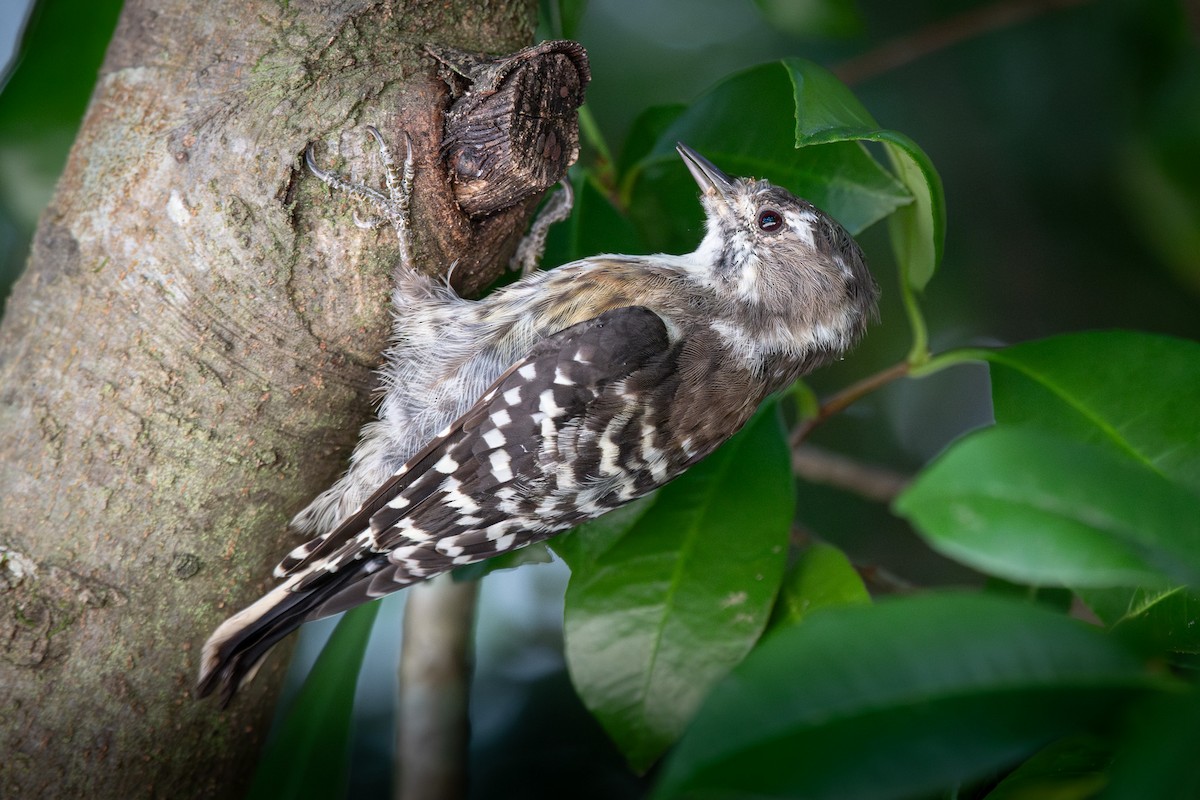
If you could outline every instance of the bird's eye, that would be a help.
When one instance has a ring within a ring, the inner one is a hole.
[[[765,232],[774,232],[780,229],[784,223],[782,214],[774,209],[766,208],[760,211],[757,218],[758,227]]]

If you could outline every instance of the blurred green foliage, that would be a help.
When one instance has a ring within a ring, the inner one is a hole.
[[[571,569],[564,624],[567,657],[580,698],[619,744],[636,770],[645,771],[678,738],[711,686],[747,654],[762,635],[784,576],[795,499],[786,436],[777,410],[772,403],[724,447],[639,506],[637,516],[620,515],[627,525],[604,520],[596,531],[586,524],[554,546]]]
[[[353,609],[342,616],[279,725],[275,727],[261,757],[246,800],[301,800],[314,797],[337,797],[344,793],[349,783],[350,739],[356,685],[372,627],[380,608],[379,603],[370,603]]]
[[[808,800],[847,800],[851,798],[903,798],[938,793],[1002,768],[1063,735],[1110,714],[1109,706],[1174,688],[1171,682],[1148,674],[1140,660],[1100,632],[1035,605],[1011,602],[987,595],[928,593],[919,596],[833,609],[767,639],[714,690],[667,762],[654,797],[793,797]]]
[[[688,175],[671,151],[680,138],[730,172],[769,178],[815,200],[858,234],[885,292],[881,321],[860,350],[779,403],[791,423],[812,415],[812,400],[900,362],[915,376],[874,392],[812,434],[821,446],[916,477],[891,509],[844,489],[788,481],[788,434],[773,407],[717,455],[654,497],[569,536],[557,546],[574,573],[566,596],[567,660],[576,693],[641,778],[617,770],[575,697],[550,701],[576,711],[587,753],[574,773],[538,769],[563,751],[569,732],[518,728],[538,700],[476,742],[494,765],[476,797],[501,784],[514,797],[580,796],[592,774],[604,774],[610,797],[1055,798],[1193,797],[1200,780],[1193,750],[1200,697],[1195,685],[1200,605],[1200,318],[1200,13],[1178,0],[924,0],[900,5],[879,0],[584,2],[543,2],[543,36],[573,36],[588,46],[593,68],[572,219],[551,232],[548,264],[602,252],[686,251],[699,240],[701,216]],[[0,123],[0,180],[8,196],[23,163],[14,130]],[[877,595],[901,588],[915,595],[868,602],[857,564]],[[90,87],[95,66],[68,69],[78,86]],[[327,687],[354,678],[356,658],[346,661]],[[30,69],[29,81],[55,80],[54,72]],[[0,94],[0,122],[15,99]]]
[[[122,5],[121,0],[43,0],[35,4],[25,29],[17,55],[0,83],[0,277],[0,300],[6,297],[25,260],[37,217],[48,203],[96,81],[98,71]]]

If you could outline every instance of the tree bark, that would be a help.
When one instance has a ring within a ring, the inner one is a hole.
[[[361,181],[380,178],[362,124],[373,123],[403,152],[403,130],[414,139],[417,173],[413,212],[417,262],[443,272],[456,259],[455,282],[468,292],[494,279],[519,235],[529,202],[474,224],[458,210],[438,157],[446,89],[421,45],[429,42],[467,50],[509,53],[530,42],[536,4],[530,0],[258,2],[223,0],[200,7],[180,0],[128,0],[86,117],[52,202],[40,221],[27,271],[14,290],[0,333],[0,793],[9,797],[241,797],[269,723],[286,658],[274,655],[228,711],[191,699],[200,644],[219,621],[267,589],[271,565],[292,546],[286,521],[339,472],[370,407],[373,373],[390,327],[388,299],[396,248],[391,230],[362,231],[350,224],[351,204],[305,173],[301,154],[315,140],[323,165],[343,167]]]

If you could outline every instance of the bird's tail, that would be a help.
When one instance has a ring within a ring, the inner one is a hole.
[[[362,576],[357,569],[347,568],[316,582],[309,580],[310,587],[297,591],[296,587],[307,574],[293,576],[252,604],[228,619],[215,630],[203,647],[197,689],[197,697],[206,697],[218,689],[222,708],[226,706],[239,688],[252,679],[270,649],[304,622],[337,613],[345,608],[341,603],[330,603],[350,584]]]

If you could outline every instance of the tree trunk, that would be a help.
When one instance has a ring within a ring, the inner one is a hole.
[[[337,475],[370,409],[373,370],[387,338],[395,238],[388,228],[367,232],[350,225],[351,204],[306,173],[301,155],[316,140],[321,163],[378,183],[380,173],[362,125],[373,124],[403,153],[403,130],[413,137],[417,164],[414,216],[416,260],[437,272],[458,259],[455,280],[469,290],[492,280],[523,223],[528,203],[473,224],[457,210],[438,156],[447,91],[421,46],[427,42],[478,51],[509,52],[531,39],[536,4],[529,0],[258,2],[223,0],[200,7],[180,0],[128,0],[86,117],[52,202],[40,222],[27,271],[14,290],[0,334],[0,795],[6,797],[240,797],[269,724],[286,658],[275,655],[227,711],[191,699],[200,645],[218,622],[268,588],[270,567],[292,546],[286,520]]]

